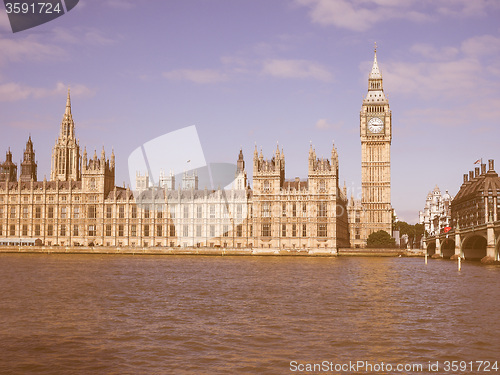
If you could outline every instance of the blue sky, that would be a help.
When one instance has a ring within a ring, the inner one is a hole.
[[[79,5],[66,15],[36,28],[12,34],[4,9],[0,13],[0,153],[11,147],[15,161],[19,161],[28,136],[32,136],[39,165],[39,179],[50,175],[50,158],[65,107],[67,86],[71,86],[73,116],[80,143],[90,153],[104,145],[108,154],[114,147],[117,163],[117,185],[128,182],[127,159],[133,150],[151,139],[187,126],[196,124],[206,160],[210,162],[234,162],[242,146],[250,175],[254,144],[270,159],[278,141],[285,153],[287,178],[306,177],[309,142],[313,144],[319,156],[329,157],[333,140],[339,152],[341,182],[358,194],[360,186],[360,165],[359,114],[373,57],[374,41],[378,46],[378,59],[393,114],[392,173],[392,204],[401,219],[414,223],[428,193],[436,185],[454,195],[460,186],[463,176],[478,158],[500,160],[498,144],[500,109],[500,2],[495,0],[183,0],[80,0]]]

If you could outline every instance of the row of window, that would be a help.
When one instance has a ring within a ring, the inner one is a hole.
[[[163,206],[155,206],[153,211],[150,207],[146,206],[142,209],[143,217],[147,219],[155,217],[159,219],[163,218]],[[97,206],[93,205],[88,206],[87,218],[93,219],[97,218]],[[64,207],[59,207],[59,218],[64,219],[68,218],[69,214],[68,208],[63,206]],[[42,207],[37,205],[34,209],[34,218],[38,219],[42,218]],[[107,206],[105,210],[105,217],[109,219],[113,217],[113,206]],[[236,206],[236,218],[243,218],[243,206],[240,204]],[[216,218],[216,205],[209,205],[209,218]],[[118,208],[118,218],[125,218],[125,206],[121,204]],[[184,218],[189,218],[191,207],[187,205],[183,207],[182,213]],[[196,205],[196,218],[203,218],[203,207],[200,205]],[[80,207],[77,206],[72,209],[72,215],[74,219],[80,218]],[[17,207],[10,207],[9,214],[9,218],[17,218]],[[47,218],[54,218],[54,207],[52,206],[47,207]],[[131,206],[131,218],[136,219],[138,215],[137,206]],[[22,207],[22,218],[29,218],[29,207]],[[229,213],[224,205],[223,216],[228,217]],[[0,208],[0,219],[4,217],[4,208]],[[175,212],[173,209],[169,217],[175,218]]]
[[[87,218],[93,219],[97,218],[97,209],[95,205],[88,206]],[[69,218],[69,211],[67,207],[59,207],[59,218],[64,219]],[[34,209],[33,215],[35,219],[42,219],[42,207],[37,205]],[[77,206],[72,208],[72,217],[75,219],[79,219],[81,214],[80,206]],[[55,218],[55,211],[53,206],[47,207],[46,217],[50,219]],[[12,219],[17,218],[17,207],[10,207],[9,213],[8,217]],[[29,218],[29,207],[24,207],[20,210],[22,211],[21,216],[25,219]],[[125,206],[119,206],[119,218],[125,218]],[[110,206],[106,208],[106,218],[112,218],[112,207]],[[137,218],[137,207],[133,206],[131,212],[131,218]],[[0,207],[0,219],[4,217],[4,209]],[[161,218],[161,212],[158,212],[158,218]],[[149,218],[149,211],[148,216]]]
[[[317,217],[327,217],[328,210],[327,207],[327,202],[321,202],[317,204]],[[262,217],[271,217],[271,203],[264,202],[261,209]],[[293,217],[297,217],[297,204],[293,202],[291,211]],[[282,207],[282,217],[287,217],[287,204],[283,202]],[[302,216],[307,216],[307,204],[303,202],[302,207]]]
[[[318,184],[318,187],[319,191],[325,192],[327,189],[328,185],[326,181],[324,180],[320,180]],[[263,184],[263,190],[266,191],[270,191],[271,189],[271,183],[269,180],[265,180]]]
[[[317,237],[327,237],[328,233],[327,228],[327,224],[323,223],[319,223],[317,226]],[[271,229],[271,224],[262,224],[261,231],[263,237],[271,237],[272,232]],[[300,229],[300,225],[292,224],[291,237],[298,237],[298,232]],[[282,223],[281,230],[281,237],[288,237],[287,225]],[[302,227],[301,236],[303,237],[307,237],[307,225],[302,223]]]
[[[33,199],[31,195],[22,195],[19,199],[20,202],[28,203],[33,200],[35,202],[42,202],[43,195],[33,195]],[[70,201],[69,196],[65,195],[47,195],[47,202],[55,202],[56,200],[59,202],[65,202]],[[86,195],[87,201],[90,202],[98,202],[98,197],[94,195]],[[10,195],[10,202],[15,204],[18,200],[18,195]],[[81,200],[80,195],[73,195],[72,197],[74,202],[80,202]],[[2,195],[0,195],[0,203],[8,200]]]
[[[51,223],[46,226],[45,236],[52,237],[57,235],[62,237],[71,236],[76,237],[85,234],[81,232],[82,228],[86,228],[86,235],[93,237],[97,236],[97,225],[91,225],[84,226],[74,225],[58,225],[59,233],[56,233],[56,228]],[[147,224],[142,226],[142,236],[147,237],[154,236],[161,237],[167,234],[171,237],[176,237],[176,228],[173,224],[168,225],[165,232],[163,225],[149,225]],[[30,233],[28,224],[22,224],[19,235],[24,237],[31,236],[42,236],[42,226],[39,224],[34,224],[32,233]],[[5,235],[1,224],[0,227],[0,236],[4,235],[17,236],[15,224],[6,226]],[[125,225],[117,225],[117,237],[125,237]],[[107,224],[104,229],[106,237],[113,237],[112,225]],[[130,230],[129,235],[136,238],[138,231],[138,225],[130,225]],[[182,233],[184,237],[188,237],[193,234],[189,233],[189,225],[182,225]],[[236,225],[235,237],[243,237],[243,232],[242,225]],[[209,237],[216,237],[216,225],[209,225]],[[202,237],[202,225],[196,225],[194,229],[197,237]],[[223,225],[223,236],[228,238],[230,231],[229,225]],[[250,235],[252,235],[251,227],[250,225]]]

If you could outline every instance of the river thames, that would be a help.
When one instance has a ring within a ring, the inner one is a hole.
[[[500,267],[464,261],[461,272],[454,261],[432,260],[425,266],[423,258],[368,258],[242,257],[2,254],[0,258],[0,374],[320,374],[417,374],[500,373],[495,367],[500,365]],[[338,367],[351,362],[375,367],[356,368]],[[489,364],[489,372],[482,371]]]

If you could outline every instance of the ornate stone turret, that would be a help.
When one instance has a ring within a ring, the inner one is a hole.
[[[159,185],[160,187],[165,189],[166,190],[175,190],[175,176],[173,172],[174,171],[170,171],[169,175],[165,175],[164,171],[162,169],[160,172],[159,181]]]
[[[277,178],[276,183],[278,184],[274,187],[279,189],[283,184],[285,177],[285,164],[284,153],[282,154],[279,149],[279,147],[277,147],[275,154],[270,160],[265,160],[263,156],[262,149],[257,160],[254,156],[254,176],[256,173],[267,177],[273,178]]]
[[[332,143],[331,162],[332,167],[338,177],[338,168],[339,164],[338,157],[338,153],[337,151],[334,143]]]
[[[112,190],[114,189],[115,183],[115,168],[114,161],[106,159],[104,147],[101,152],[101,157],[98,158],[96,150],[94,150],[93,158],[87,161],[87,153],[84,149],[82,168],[82,184],[84,188],[101,192],[104,192],[105,196]],[[112,153],[112,158],[115,156]]]
[[[245,164],[243,155],[242,150],[240,147],[240,151],[238,156],[237,167],[237,172],[240,172],[244,170],[245,168]]]
[[[17,180],[17,166],[12,160],[12,154],[10,150],[10,148],[6,154],[6,161],[2,164],[0,166],[0,182],[16,182]]]
[[[270,160],[265,160],[263,156],[262,149],[258,157],[256,151],[254,154],[254,168],[253,173],[254,187],[259,186],[266,191],[272,190],[279,191],[283,186],[285,179],[285,163],[284,152],[280,152],[278,145],[274,155]]]
[[[112,152],[110,161],[111,165],[110,163],[111,168],[113,168],[114,170],[115,166],[115,158],[114,149],[112,149]]]
[[[74,128],[74,123],[71,110],[70,90],[68,89],[66,108],[61,125],[60,134],[53,149],[52,157],[51,176],[51,180],[56,181],[71,181],[69,180],[79,181],[81,178],[80,153],[80,147],[75,137]]]
[[[195,169],[192,173],[186,172],[185,171],[182,177],[181,184],[182,190],[198,190],[198,177],[197,172]]]
[[[309,154],[309,164],[308,173],[309,189],[316,192],[333,194],[337,194],[338,188],[338,168],[335,163],[338,163],[338,157],[334,146],[332,150],[332,160],[325,158],[317,158],[315,151],[311,143]]]
[[[240,149],[240,150],[237,163],[237,168],[236,172],[235,181],[233,187],[238,190],[243,190],[246,188],[247,184],[247,173],[245,169],[245,164],[242,149]]]
[[[87,165],[88,160],[87,155],[86,147],[84,148],[83,159],[82,157],[83,161],[83,165]]]
[[[35,161],[35,153],[33,148],[33,144],[31,140],[31,136],[29,136],[24,153],[23,162],[22,161],[21,166],[20,181],[37,181],[37,164]]]

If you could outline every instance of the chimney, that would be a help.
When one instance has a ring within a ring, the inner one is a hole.
[[[463,182],[464,184],[468,182],[468,174],[463,174]]]
[[[484,164],[481,164],[481,174],[485,174],[486,172],[486,164],[482,163]]]
[[[469,171],[469,179],[471,182],[474,178],[474,173],[473,171]]]
[[[475,169],[475,176],[476,178],[479,177],[480,173],[480,169],[481,168],[477,167]]]
[[[494,171],[494,161],[493,159],[489,159],[488,164],[489,162],[489,171]]]

